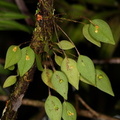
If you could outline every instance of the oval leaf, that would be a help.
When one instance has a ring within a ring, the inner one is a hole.
[[[93,84],[95,84],[95,70],[94,65],[92,61],[89,57],[82,55],[81,54],[78,58],[77,64],[78,70],[83,77],[87,79],[87,80]]]
[[[65,98],[63,99],[67,99],[68,89],[68,80],[66,76],[63,72],[59,71],[55,71],[52,77],[51,83],[52,81],[53,86],[58,93],[63,97]]]
[[[3,89],[4,88],[8,87],[16,83],[17,78],[16,77],[18,76],[11,75],[13,76],[9,76],[6,80],[3,85]]]
[[[62,105],[60,101],[57,97],[53,96],[49,96],[45,102],[45,109],[46,113],[50,119],[51,120],[61,120],[62,112]]]
[[[101,43],[90,36],[92,35],[89,34],[88,27],[89,29],[89,24],[85,24],[83,28],[83,34],[86,39],[92,43],[98,46],[99,47],[101,47]]]
[[[33,50],[29,47],[29,46],[24,48],[20,51],[22,51],[22,55],[21,58],[18,63],[18,68],[20,75],[21,76],[22,76],[31,68],[33,64],[35,59],[35,55]]]
[[[5,67],[5,69],[10,67],[17,63],[20,59],[21,57],[21,51],[19,47],[20,46],[17,46],[13,45],[9,47],[6,55],[5,65],[4,69]]]
[[[60,67],[61,65],[63,60],[64,59],[60,56],[55,55],[55,61]]]
[[[54,90],[52,83],[51,84],[51,80],[53,73],[53,71],[49,69],[44,69],[41,75],[41,77],[44,83],[51,88],[53,88]]]
[[[68,50],[71,49],[75,47],[72,43],[66,40],[63,40],[58,43],[57,44],[59,47],[60,48],[64,50]]]
[[[114,95],[111,85],[110,81],[107,75],[102,71],[98,69],[96,69],[96,87],[104,92],[105,92],[113,96],[114,96]]]
[[[68,78],[69,83],[75,87],[77,89],[78,89],[79,81],[79,73],[77,68],[77,64],[75,60],[69,58],[65,58],[62,63],[61,66],[61,70],[65,73]]]
[[[92,22],[89,26],[89,32],[92,37],[97,40],[105,43],[113,44],[114,46],[115,43],[111,30],[108,24],[104,21],[100,19],[95,19],[93,20],[92,21]]]
[[[63,104],[63,108],[62,117],[64,120],[76,120],[77,118],[76,110],[75,109],[72,104],[68,102],[64,102]]]

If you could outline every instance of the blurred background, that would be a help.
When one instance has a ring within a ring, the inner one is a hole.
[[[115,94],[115,98],[93,87],[80,82],[80,87],[79,91],[74,91],[70,85],[69,94],[69,101],[74,102],[74,94],[77,93],[86,101],[88,105],[92,107],[95,110],[101,113],[112,116],[120,116],[120,1],[118,0],[54,0],[55,15],[62,18],[71,19],[71,21],[67,21],[57,20],[57,24],[64,30],[76,45],[81,54],[86,55],[95,61],[95,66],[101,68],[108,76],[112,85],[113,90]],[[4,95],[8,95],[13,91],[13,86],[3,90],[2,86],[5,80],[10,74],[14,74],[15,71],[12,72],[4,69],[4,62],[7,50],[10,45],[18,45],[24,42],[31,40],[32,36],[32,32],[34,28],[34,24],[35,20],[34,16],[36,8],[37,2],[39,0],[0,0],[0,96]],[[87,20],[84,18],[92,19],[90,20],[97,18],[105,20],[110,26],[116,43],[115,45],[103,44],[100,48],[94,45],[85,39],[82,33],[83,24],[71,22],[74,20],[86,23]],[[28,90],[25,96],[25,98],[36,100],[44,101],[48,95],[48,91],[47,88],[41,80],[41,77],[39,71],[36,71],[35,75],[34,80],[30,85]],[[42,108],[33,107],[29,106],[23,106],[19,109],[18,116],[18,120],[22,119],[23,120],[40,120],[39,115]],[[0,117],[4,108],[5,104],[4,100],[0,99]],[[66,39],[63,33],[59,33],[60,39]],[[78,117],[78,120],[90,120],[90,118]],[[45,120],[48,118],[43,118]],[[73,52],[75,51],[70,51]]]

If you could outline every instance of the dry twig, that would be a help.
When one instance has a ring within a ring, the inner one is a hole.
[[[115,118],[102,114],[97,112],[90,107],[79,95],[76,95],[76,111],[77,109],[78,116],[82,116],[95,119],[98,120],[120,120],[120,119]],[[87,110],[80,109],[79,106],[79,101],[86,109]]]

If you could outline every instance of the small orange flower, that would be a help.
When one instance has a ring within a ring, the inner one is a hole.
[[[38,14],[37,14],[36,18],[38,22],[39,21],[43,19],[42,15]]]

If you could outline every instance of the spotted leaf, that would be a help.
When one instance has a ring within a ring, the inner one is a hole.
[[[21,55],[21,51],[19,47],[20,46],[17,46],[13,45],[9,47],[7,51],[5,63],[5,68],[4,66],[5,69],[10,67],[17,63],[18,63],[19,59],[20,61]]]
[[[91,24],[89,26],[89,32],[92,37],[98,41],[106,43],[113,44],[114,46],[115,43],[111,30],[108,24],[104,21],[100,19],[93,19],[95,20],[91,20]]]
[[[52,83],[51,84],[51,80],[53,73],[53,71],[49,69],[47,69],[45,68],[42,73],[41,76],[42,79],[45,84],[51,88],[53,88],[54,90]]]
[[[66,75],[70,84],[72,85],[77,89],[78,89],[79,81],[79,71],[78,73],[77,65],[76,61],[70,58],[68,58],[66,57],[63,61],[61,65],[61,69]]]
[[[33,50],[29,47],[29,46],[24,48],[20,51],[22,51],[22,55],[21,58],[18,63],[18,68],[20,75],[21,76],[22,76],[31,68],[33,64],[35,59],[35,55]]]
[[[110,81],[108,77],[102,70],[96,69],[96,87],[104,92],[105,92],[113,96],[114,96],[114,95]]]
[[[53,96],[48,96],[48,97],[45,102],[45,109],[46,113],[50,119],[51,120],[61,120],[62,112],[62,105],[60,101],[57,97]]]
[[[63,104],[63,108],[62,117],[64,120],[76,120],[77,118],[76,110],[75,109],[72,104],[68,102],[64,102]]]
[[[63,99],[67,99],[68,89],[68,80],[66,76],[63,72],[59,71],[55,71],[52,77],[51,83],[52,81],[53,86],[58,93],[62,96],[65,98]]]

